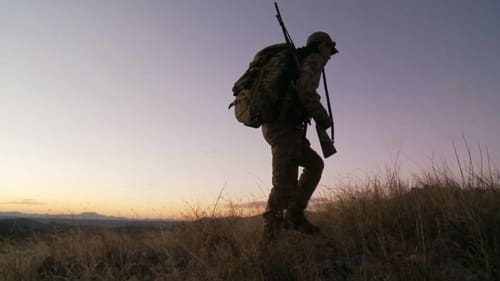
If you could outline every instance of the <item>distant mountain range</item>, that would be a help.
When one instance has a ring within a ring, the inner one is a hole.
[[[31,219],[36,219],[51,220],[49,219],[58,220],[95,220],[118,221],[130,221],[131,219],[126,218],[122,217],[108,216],[103,215],[93,212],[85,212],[78,214],[57,214],[53,215],[49,214],[30,214],[19,212],[0,212],[0,219],[24,218]]]
[[[181,221],[170,219],[131,219],[123,217],[109,216],[102,215],[94,212],[86,212],[78,214],[57,214],[53,215],[49,214],[30,214],[19,212],[0,212],[0,221],[23,219],[37,222],[47,224],[71,225],[74,226],[94,226],[111,227],[134,226],[155,226],[170,225]]]
[[[122,217],[106,216],[93,212],[86,212],[78,214],[60,214],[56,215],[42,214],[28,214],[20,212],[0,212],[0,240],[6,237],[11,238],[24,238],[36,233],[45,233],[52,232],[56,230],[69,229],[77,227],[79,229],[107,229],[111,228],[118,229],[125,229],[137,231],[141,229],[147,229],[163,227],[171,227],[183,222],[182,221],[161,219],[146,219],[142,220],[136,219],[130,219]]]

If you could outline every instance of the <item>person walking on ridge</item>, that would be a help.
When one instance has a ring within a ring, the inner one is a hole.
[[[305,216],[304,212],[312,195],[320,180],[324,166],[323,160],[311,147],[306,137],[306,127],[312,117],[320,129],[326,130],[333,125],[333,120],[320,102],[320,97],[317,92],[323,68],[334,54],[338,53],[335,43],[327,33],[319,31],[311,34],[308,38],[305,46],[296,50],[299,63],[298,77],[295,82],[294,90],[296,97],[295,104],[281,108],[278,120],[262,124],[262,133],[267,143],[271,146],[272,154],[272,188],[268,198],[266,209],[263,215],[264,219],[264,239],[268,241],[276,239],[279,235],[282,228],[295,230],[307,234],[319,234],[319,228],[311,223]],[[298,172],[299,166],[303,167],[303,171],[299,178]]]

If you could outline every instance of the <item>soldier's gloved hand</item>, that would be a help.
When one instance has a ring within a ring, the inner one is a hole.
[[[332,126],[333,122],[332,123],[332,119],[328,118],[327,119],[321,120],[316,121],[317,126],[322,129],[325,130]]]

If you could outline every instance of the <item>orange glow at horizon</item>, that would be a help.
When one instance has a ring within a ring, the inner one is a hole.
[[[122,217],[133,219],[180,219],[182,206],[172,203],[166,203],[160,206],[143,204],[142,203],[128,204],[116,202],[94,202],[91,204],[79,201],[73,200],[56,201],[56,200],[39,201],[35,199],[10,200],[7,198],[2,198],[0,205],[0,212],[20,212],[29,214],[68,215],[76,215],[87,212],[94,212],[100,215]]]

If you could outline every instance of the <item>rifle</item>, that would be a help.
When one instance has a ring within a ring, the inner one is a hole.
[[[327,98],[327,103],[328,107],[329,115],[332,121],[331,134],[331,139],[325,130],[323,130],[317,126],[316,127],[317,134],[319,139],[324,158],[327,158],[332,155],[336,153],[337,151],[334,145],[334,131],[333,118],[328,90],[326,81],[326,77],[324,69],[322,71],[325,90],[325,94]],[[290,35],[287,30],[282,19],[277,2],[274,2],[275,8],[277,13],[276,16],[278,21],[280,25],[286,41],[289,50],[292,55],[297,69],[300,69],[300,66],[296,51],[296,48],[292,40]]]
[[[326,158],[336,153],[337,151],[334,145],[335,140],[334,139],[334,122],[332,110],[330,101],[330,97],[328,89],[325,71],[323,67],[322,71],[325,94],[327,101],[328,112],[332,122],[331,125],[331,140],[328,136],[325,131],[317,127],[317,130],[320,142],[325,159]]]

